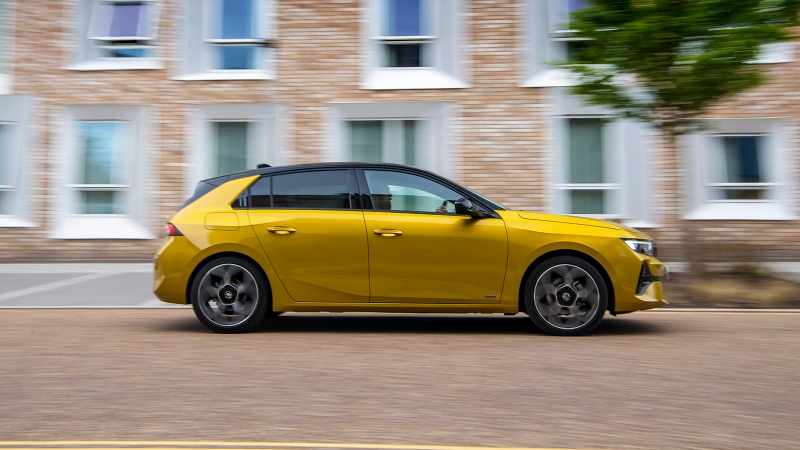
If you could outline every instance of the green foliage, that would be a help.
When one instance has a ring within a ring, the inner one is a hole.
[[[587,39],[587,45],[579,51],[573,61],[559,65],[579,74],[579,83],[572,91],[583,96],[591,103],[612,108],[621,116],[645,121],[672,135],[682,134],[696,127],[698,117],[709,106],[725,98],[756,86],[763,81],[762,68],[750,63],[757,58],[763,45],[792,39],[788,28],[797,24],[800,10],[800,0],[590,0],[592,5],[576,13],[570,21],[570,27],[576,31],[576,38]]]

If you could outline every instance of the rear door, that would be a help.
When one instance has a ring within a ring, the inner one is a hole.
[[[251,202],[249,216],[259,241],[291,297],[297,302],[318,302],[349,303],[369,301],[369,274],[366,230],[357,192],[354,171],[343,169],[287,173],[259,179],[250,189]]]

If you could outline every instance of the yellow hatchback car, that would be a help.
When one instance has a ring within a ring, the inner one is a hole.
[[[554,335],[586,335],[598,325],[607,310],[613,315],[663,306],[661,281],[667,274],[666,267],[655,258],[655,243],[638,231],[611,222],[511,210],[433,173],[399,164],[331,163],[277,167],[262,166],[255,170],[218,177],[200,182],[193,196],[168,220],[166,240],[156,255],[153,292],[164,302],[192,305],[199,320],[211,330],[227,333],[247,331],[266,317],[288,311],[487,313],[526,313],[541,330]]]

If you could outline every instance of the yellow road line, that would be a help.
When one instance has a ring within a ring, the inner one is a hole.
[[[144,447],[148,450],[206,450],[210,448],[237,449],[268,448],[272,449],[315,448],[370,449],[393,450],[591,450],[585,449],[547,448],[533,447],[497,447],[395,444],[336,443],[327,442],[323,443],[293,442],[244,442],[222,441],[0,441],[0,450],[51,450],[55,448],[77,448],[97,450],[106,448],[116,450],[140,450]]]

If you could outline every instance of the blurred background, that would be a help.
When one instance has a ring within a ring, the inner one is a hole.
[[[782,306],[792,303],[800,269],[800,204],[798,194],[800,111],[797,83],[800,68],[794,40],[766,45],[752,64],[767,82],[710,106],[703,117],[710,126],[683,136],[678,146],[665,145],[657,129],[633,120],[616,120],[613,110],[588,104],[569,90],[573,80],[552,63],[569,60],[587,44],[569,27],[572,16],[590,3],[583,0],[343,0],[332,2],[301,0],[0,0],[0,259],[4,261],[138,261],[150,259],[162,240],[164,223],[202,179],[266,164],[277,165],[326,161],[378,161],[409,164],[443,174],[509,207],[555,214],[569,214],[613,220],[644,230],[658,241],[660,259],[672,263],[674,281],[667,286],[670,301],[727,305],[744,296],[747,304]]]

